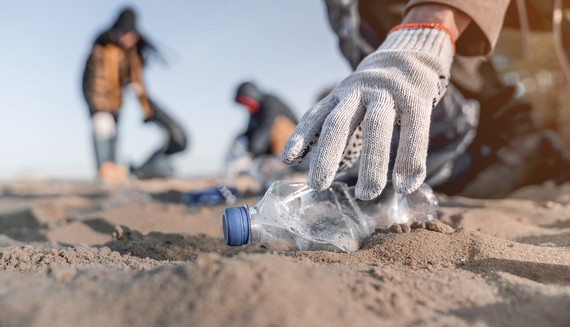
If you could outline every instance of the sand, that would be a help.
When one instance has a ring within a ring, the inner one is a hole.
[[[363,241],[361,250],[352,253],[304,252],[274,252],[257,245],[229,248],[223,244],[220,217],[223,207],[189,208],[179,203],[181,192],[195,190],[212,184],[211,180],[182,180],[134,182],[127,187],[115,188],[87,183],[30,180],[0,184],[0,326],[377,326],[570,326],[570,185],[556,186],[548,184],[521,189],[503,200],[481,200],[440,196],[439,222],[425,226],[400,226],[378,231]],[[239,203],[254,204],[258,198],[250,197]]]

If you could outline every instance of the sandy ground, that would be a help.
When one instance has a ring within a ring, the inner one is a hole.
[[[523,189],[504,200],[480,200],[441,197],[440,222],[423,229],[396,228],[386,231],[378,231],[363,242],[362,249],[354,253],[299,252],[277,253],[258,246],[230,248],[223,244],[220,217],[223,207],[189,208],[179,204],[180,192],[198,189],[210,185],[213,181],[152,181],[115,189],[87,183],[70,183],[36,180],[0,184],[0,326],[442,326],[570,326],[570,185],[556,187],[549,184]],[[258,199],[249,197],[245,202],[252,205]]]

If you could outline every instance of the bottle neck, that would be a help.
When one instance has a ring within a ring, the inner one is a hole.
[[[261,228],[259,216],[259,211],[254,207],[248,207],[248,211],[249,215],[250,223],[249,244],[256,243],[260,240],[261,230]]]

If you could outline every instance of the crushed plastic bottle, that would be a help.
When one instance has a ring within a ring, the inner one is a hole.
[[[435,219],[438,206],[437,200],[430,187],[426,183],[413,193],[406,195],[395,193],[388,188],[376,199],[369,201],[358,200],[354,195],[354,190],[343,183],[335,182],[325,191],[316,191],[305,184],[297,182],[278,181],[273,183],[264,196],[257,204],[250,208],[246,206],[226,208],[222,216],[224,236],[227,245],[234,246],[259,243],[272,249],[284,251],[291,250],[316,250],[352,252],[358,250],[361,240],[378,228],[388,227],[393,224],[425,222]]]

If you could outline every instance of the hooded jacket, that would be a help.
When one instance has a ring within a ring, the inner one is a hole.
[[[248,82],[244,82],[238,88],[236,95],[236,99],[241,96],[245,96],[255,101],[259,104],[259,109],[254,113],[250,113],[247,130],[242,135],[248,139],[248,151],[255,156],[270,154],[279,157],[284,145],[298,123],[297,119],[289,107],[274,95],[261,93],[255,84]]]

